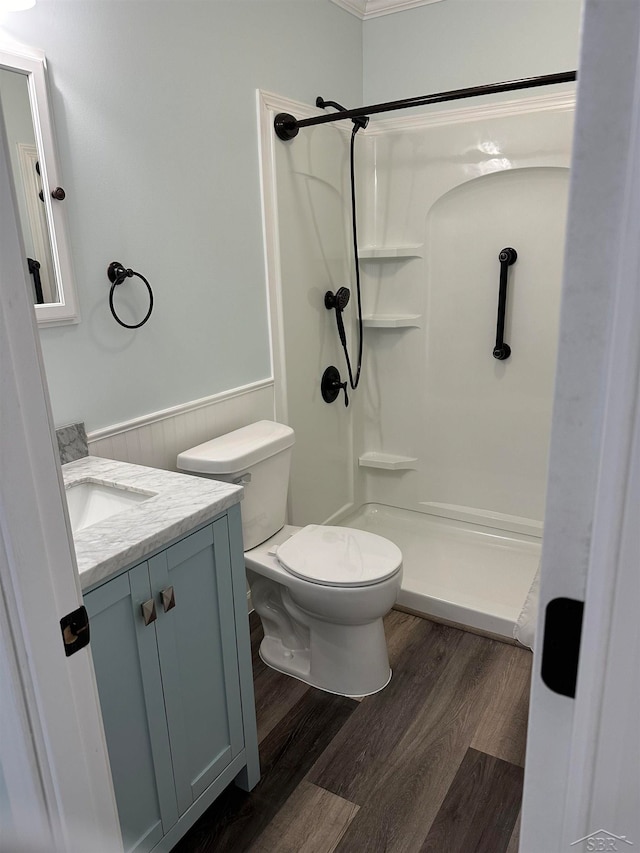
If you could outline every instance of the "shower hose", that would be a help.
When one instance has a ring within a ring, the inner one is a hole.
[[[358,349],[356,370],[354,377],[350,356],[346,342],[342,341],[343,348],[347,365],[350,387],[354,390],[358,387],[362,366],[363,344],[363,327],[360,270],[357,231],[355,175],[355,137],[362,124],[354,122],[350,146],[350,171],[351,193],[352,229],[356,285],[358,321]]]

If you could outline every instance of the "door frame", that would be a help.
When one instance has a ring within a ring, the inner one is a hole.
[[[584,11],[556,382],[541,572],[540,603],[534,659],[520,844],[521,853],[584,850],[588,835],[603,829],[640,843],[637,805],[627,809],[623,792],[637,760],[631,743],[621,743],[622,708],[637,708],[640,700],[638,680],[631,678],[623,659],[640,651],[636,614],[628,604],[639,605],[640,591],[633,586],[640,560],[637,508],[640,503],[640,425],[638,385],[640,374],[640,193],[640,77],[638,73],[640,6],[638,0],[616,4],[615,16],[607,0],[586,0]],[[543,683],[540,672],[546,605],[560,596],[585,602],[575,700],[555,693]]]
[[[0,639],[0,673],[4,682],[0,694],[0,783],[0,804],[6,820],[21,841],[31,839],[38,849],[79,850],[85,826],[94,849],[116,851],[122,847],[90,649],[66,658],[59,619],[83,603],[64,496],[55,434],[17,212],[4,127],[0,118],[0,290],[0,436]]]

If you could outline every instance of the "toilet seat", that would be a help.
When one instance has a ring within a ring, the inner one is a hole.
[[[373,585],[393,576],[402,567],[402,553],[395,544],[384,538],[368,532],[349,528],[318,525],[307,525],[275,549],[275,556],[279,564],[289,573],[304,580],[324,586],[341,587],[356,587]]]

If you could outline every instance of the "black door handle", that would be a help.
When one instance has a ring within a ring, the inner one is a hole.
[[[557,693],[575,699],[581,639],[584,605],[583,601],[560,597],[550,601],[546,607],[541,662],[541,678],[548,688]]]

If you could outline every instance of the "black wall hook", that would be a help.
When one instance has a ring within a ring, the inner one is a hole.
[[[125,268],[119,261],[112,261],[107,268],[107,275],[110,282],[112,283],[109,295],[109,306],[114,319],[122,326],[126,328],[133,329],[139,328],[147,322],[152,312],[154,301],[152,289],[147,279],[141,274],[129,268]],[[149,294],[149,307],[147,312],[143,319],[137,324],[127,324],[118,317],[114,307],[113,300],[115,288],[120,285],[128,278],[134,277],[133,276],[140,278],[146,286]]]

